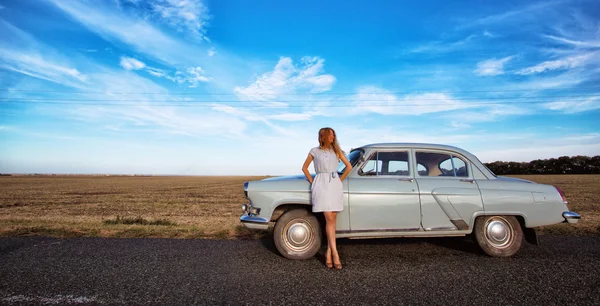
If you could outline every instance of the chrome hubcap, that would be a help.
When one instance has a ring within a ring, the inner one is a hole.
[[[311,244],[314,239],[313,231],[311,226],[303,220],[293,220],[289,222],[284,232],[284,241],[286,246],[290,249],[294,251],[302,251],[308,248]]]
[[[493,217],[488,220],[485,227],[486,238],[490,244],[497,248],[504,248],[510,245],[512,241],[513,235],[513,230],[509,222],[505,219],[501,217]]]

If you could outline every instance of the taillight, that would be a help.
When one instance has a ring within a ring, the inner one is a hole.
[[[560,195],[562,199],[562,200],[565,205],[568,204],[568,201],[566,200],[565,193],[559,188],[555,186],[554,187],[556,188]]]

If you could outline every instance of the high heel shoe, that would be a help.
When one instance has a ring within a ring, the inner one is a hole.
[[[341,262],[339,263],[335,263],[333,264],[336,270],[340,270],[342,269],[342,265]]]
[[[342,265],[341,260],[339,263],[335,263],[335,261],[333,264],[336,270],[340,270],[342,269]],[[339,256],[338,259],[339,261]]]
[[[331,258],[331,254],[327,255],[326,253],[326,261],[325,263],[326,267],[330,269],[333,268],[333,264],[332,261],[327,261]]]

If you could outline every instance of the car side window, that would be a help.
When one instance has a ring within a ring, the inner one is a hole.
[[[468,172],[467,167],[465,161],[460,158],[456,156],[453,156],[452,159],[455,172],[455,176],[460,177],[468,177]]]
[[[409,162],[409,156],[408,151],[382,151],[378,152],[375,152],[359,171],[359,175],[372,175],[377,176],[386,175],[405,176],[410,175]]]
[[[418,172],[420,176],[448,176],[467,177],[468,173],[466,163],[462,158],[445,153],[417,152],[416,156],[418,167]]]
[[[376,175],[381,172],[381,168],[382,162],[376,159],[378,154],[374,154],[372,158],[366,162],[359,173],[359,174],[364,175]]]
[[[428,171],[424,164],[418,163],[417,166],[417,171],[420,176],[428,176]]]

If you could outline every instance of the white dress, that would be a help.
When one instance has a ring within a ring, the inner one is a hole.
[[[334,211],[339,212],[343,210],[343,184],[339,177],[337,172],[339,160],[333,150],[326,151],[318,147],[311,149],[309,153],[313,156],[313,161],[316,175],[311,186],[311,190],[312,212]]]

